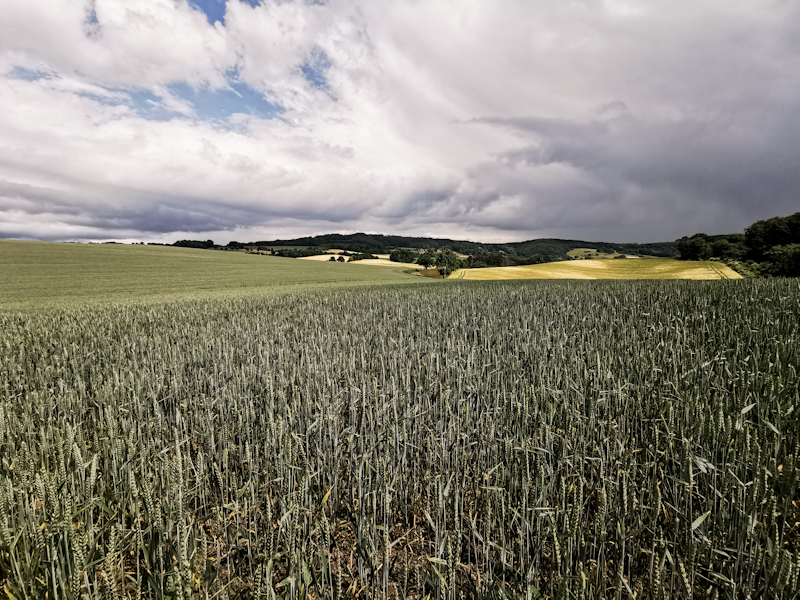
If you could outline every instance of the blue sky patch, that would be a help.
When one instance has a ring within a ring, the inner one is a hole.
[[[207,20],[210,25],[214,25],[218,20],[224,25],[225,23],[224,18],[226,11],[226,0],[187,0],[188,2],[193,8],[202,12],[206,15]]]
[[[332,64],[328,56],[322,49],[317,47],[313,50],[311,54],[304,64],[300,68],[302,74],[311,86],[320,89],[328,89],[328,82],[325,74]]]
[[[97,15],[95,5],[95,0],[91,0],[86,9],[86,16],[83,24],[84,34],[91,39],[97,39],[101,33],[101,27]]]
[[[224,26],[225,24],[225,12],[228,0],[186,0],[191,7],[205,14],[208,24],[212,25],[218,21]],[[259,6],[262,0],[242,0],[240,1],[253,7]]]
[[[176,105],[174,100],[160,95],[142,88],[119,88],[90,85],[79,91],[73,91],[78,95],[108,106],[126,105],[147,120],[166,121],[176,117],[193,118],[205,121],[224,121],[236,114],[248,114],[264,119],[275,118],[286,111],[282,106],[267,101],[263,94],[239,80],[238,70],[231,70],[226,75],[227,87],[215,89],[208,86],[195,87],[181,81],[171,83],[167,87],[171,95],[190,105],[183,108]],[[10,78],[32,82],[44,79],[58,78],[58,75],[49,71],[16,66],[6,76]],[[327,85],[323,75],[322,83]]]
[[[101,95],[88,92],[79,92],[78,95],[108,106],[116,106],[123,105],[127,106],[146,119],[156,121],[168,121],[176,116],[176,113],[163,106],[160,97],[149,91],[140,89],[131,90],[113,89],[109,95]]]
[[[52,74],[47,72],[34,69],[30,69],[23,67],[15,66],[7,76],[14,79],[19,79],[27,81],[36,81],[42,79],[48,79],[52,77]]]
[[[184,82],[175,82],[168,86],[169,91],[176,96],[191,103],[201,120],[224,120],[236,113],[243,113],[265,118],[272,118],[279,115],[285,111],[281,106],[268,102],[263,95],[244,83],[236,81],[229,81],[229,88],[213,89],[206,87],[195,88]]]
[[[218,21],[225,25],[225,17],[227,0],[187,0],[190,5],[195,9],[204,13],[209,24],[213,25]],[[261,5],[261,0],[240,0],[244,3],[254,7]]]
[[[160,121],[168,121],[177,115],[177,114],[165,108],[161,103],[160,97],[146,90],[135,90],[128,93],[132,101],[130,106],[141,116],[149,120]]]

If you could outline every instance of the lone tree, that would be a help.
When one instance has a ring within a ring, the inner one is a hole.
[[[448,250],[437,255],[436,260],[436,264],[442,276],[445,277],[457,269],[461,266],[461,259],[452,251]]]
[[[427,269],[436,263],[436,256],[432,254],[426,252],[418,258],[417,263]]]

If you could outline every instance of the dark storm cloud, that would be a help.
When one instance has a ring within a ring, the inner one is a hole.
[[[70,203],[67,195],[57,190],[49,188],[0,180],[0,213],[14,210],[31,216],[49,212],[56,212],[67,215],[80,213],[80,207]]]
[[[83,225],[102,231],[113,237],[114,232],[122,232],[134,230],[152,234],[164,234],[177,231],[195,233],[205,233],[219,231],[232,231],[244,223],[254,226],[264,226],[274,219],[284,219],[288,217],[311,220],[319,219],[322,213],[331,222],[342,222],[354,216],[350,214],[344,214],[340,218],[328,211],[284,211],[264,207],[240,205],[229,202],[223,205],[218,202],[204,201],[189,198],[179,199],[158,198],[139,202],[136,208],[128,207],[104,207],[89,213],[83,213],[76,221]]]
[[[317,221],[323,218],[328,221],[342,223],[355,218],[353,210],[346,207],[332,210],[315,209],[311,210],[282,209],[228,202],[224,204],[218,202],[188,197],[161,197],[106,186],[91,190],[95,201],[89,205],[84,195],[51,188],[21,184],[0,180],[0,221],[11,221],[14,214],[18,221],[29,222],[35,220],[41,223],[62,223],[73,231],[88,231],[87,239],[101,239],[129,237],[134,231],[146,236],[179,232],[204,234],[210,232],[231,231],[245,223],[255,226],[264,226],[275,220],[295,219]],[[63,234],[45,234],[38,236],[42,239],[63,239]],[[21,237],[11,229],[0,237]],[[106,202],[103,198],[115,198],[117,202]]]
[[[485,165],[474,175],[478,181],[510,182],[511,178],[501,173],[534,171],[561,166],[573,173],[553,186],[536,187],[523,177],[518,188],[499,189],[492,200],[515,192],[528,200],[531,212],[493,225],[509,227],[524,218],[541,228],[562,229],[595,223],[618,238],[631,223],[649,216],[661,219],[664,233],[676,236],[705,229],[713,232],[734,231],[767,215],[786,214],[800,207],[800,126],[792,106],[779,113],[758,106],[733,114],[721,114],[705,119],[657,120],[643,121],[621,110],[621,103],[608,107],[621,114],[611,119],[582,122],[541,118],[483,118],[475,121],[515,131],[524,142],[520,147],[499,154],[493,164]],[[623,231],[614,231],[613,222],[617,221]]]
[[[105,195],[118,198],[127,197],[126,203],[106,203],[100,200],[87,207],[86,199],[73,192],[66,192],[50,188],[0,181],[0,215],[13,212],[31,218],[57,220],[74,227],[88,228],[96,231],[95,238],[105,238],[137,231],[146,234],[157,234],[178,231],[199,232],[232,229],[242,222],[263,223],[271,217],[270,210],[205,201],[189,198],[157,198],[116,189],[104,189]],[[96,197],[103,195],[95,190]]]

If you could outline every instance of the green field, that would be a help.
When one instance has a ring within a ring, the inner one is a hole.
[[[700,281],[433,281],[388,267],[295,260],[241,253],[152,246],[60,244],[0,240],[0,589],[13,598],[333,598],[646,598],[795,598],[800,590],[800,395],[800,291],[792,280]],[[545,278],[722,278],[721,264],[652,259],[592,259],[519,267],[462,271],[467,277],[531,274]]]
[[[742,279],[740,275],[724,264],[716,261],[682,261],[666,258],[628,258],[624,259],[595,259],[563,261],[532,265],[458,270],[449,277],[457,279],[480,280],[547,279],[615,279],[628,280],[651,279],[691,279],[695,280]]]
[[[218,296],[213,278],[206,294],[173,301],[91,304],[92,287],[72,287],[74,304],[0,311],[0,588],[10,598],[310,598],[434,598],[629,598],[660,600],[671,598],[797,598],[800,569],[800,464],[800,289],[792,280],[443,282],[424,285],[293,287],[286,294],[240,293]],[[267,259],[214,252],[205,264],[271,265]],[[94,250],[130,259],[135,248]]]
[[[187,298],[193,296],[259,294],[274,292],[279,289],[309,289],[316,286],[331,287],[367,284],[418,283],[424,279],[409,276],[400,269],[314,262],[252,254],[171,247],[109,244],[74,244],[0,240],[0,271],[2,278],[0,289],[0,306],[17,307],[28,305],[102,303],[142,300]]]

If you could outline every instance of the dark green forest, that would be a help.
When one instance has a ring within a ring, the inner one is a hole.
[[[330,234],[286,240],[259,241],[241,246],[260,246],[274,248],[286,246],[301,246],[335,248],[356,252],[378,254],[390,253],[394,250],[411,249],[439,252],[449,250],[459,254],[469,255],[485,266],[506,266],[542,263],[565,259],[567,252],[575,248],[584,247],[596,248],[600,252],[639,254],[666,257],[678,257],[678,251],[675,242],[650,243],[644,244],[595,242],[546,238],[505,244],[492,244],[442,238],[395,236],[361,233],[351,234]]]
[[[684,237],[677,241],[677,247],[682,260],[707,260],[713,258],[745,264],[757,274],[766,275],[795,277],[800,276],[800,211],[786,217],[776,217],[755,222],[741,234],[720,235],[712,236],[701,232],[689,237]]]

